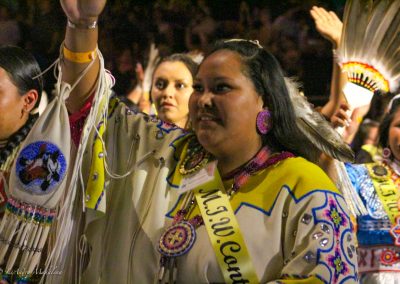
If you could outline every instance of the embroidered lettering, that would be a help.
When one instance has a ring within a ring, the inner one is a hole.
[[[220,237],[225,237],[234,234],[233,227],[231,226],[224,226],[222,225],[228,224],[231,220],[227,217],[222,217],[224,218],[220,218],[220,222],[217,222],[211,225],[211,227],[213,230],[213,234]],[[230,230],[227,232],[225,231]]]
[[[207,205],[207,203],[213,200],[221,198],[218,194],[215,194],[219,191],[218,189],[214,189],[209,191],[204,192],[204,190],[202,189],[200,189],[199,192],[202,193],[201,198],[206,200],[203,201],[204,206],[205,205]]]
[[[209,216],[213,216],[223,212],[227,212],[229,210],[224,206],[219,206],[215,209],[217,209],[217,211],[211,212],[211,210],[210,209],[206,210],[206,214]]]
[[[243,278],[239,267],[235,266],[232,267],[232,265],[237,264],[237,259],[235,256],[229,255],[229,251],[233,253],[238,253],[241,249],[240,245],[237,243],[233,241],[230,241],[223,243],[220,248],[220,252],[224,257],[224,261],[228,266],[228,272],[236,272],[235,274],[230,273],[230,279],[234,282],[231,282],[236,284],[245,283],[249,283],[249,280]],[[226,250],[224,249],[227,248]]]

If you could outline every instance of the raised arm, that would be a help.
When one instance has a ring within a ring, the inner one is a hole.
[[[335,13],[331,11],[327,11],[323,8],[314,6],[310,11],[310,13],[315,22],[316,28],[321,35],[322,36],[331,42],[333,51],[339,46],[342,30],[342,23]],[[342,90],[347,81],[347,77],[346,74],[341,72],[341,68],[336,62],[334,57],[332,75],[331,80],[331,84],[330,95],[328,103],[322,107],[321,112],[325,117],[329,118],[334,115],[343,100],[345,100]]]
[[[75,88],[68,99],[67,104],[68,110],[72,113],[78,111],[94,90],[99,70],[99,58],[91,59],[95,53],[97,47],[98,37],[98,29],[97,25],[98,17],[105,6],[106,0],[60,0],[61,5],[68,20],[65,37],[63,55],[62,67],[63,81],[73,84],[82,72],[90,63],[92,60],[96,60],[84,77]]]

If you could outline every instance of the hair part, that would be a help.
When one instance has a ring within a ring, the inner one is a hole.
[[[4,46],[0,48],[0,67],[4,69],[7,73],[13,83],[17,88],[19,93],[21,96],[33,89],[37,91],[38,95],[38,99],[35,105],[36,108],[39,104],[40,100],[43,89],[43,79],[41,75],[41,70],[36,60],[32,55],[21,48],[14,46]]]

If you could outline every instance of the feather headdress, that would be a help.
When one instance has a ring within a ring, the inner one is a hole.
[[[285,78],[285,82],[295,111],[296,123],[301,132],[303,137],[301,145],[297,151],[311,161],[323,166],[319,163],[322,152],[323,153],[337,160],[332,163],[334,168],[329,169],[332,178],[336,181],[336,184],[343,194],[348,202],[349,208],[353,216],[366,214],[366,210],[361,200],[353,189],[349,179],[343,162],[352,162],[354,159],[354,154],[348,144],[344,142],[340,134],[332,128],[332,127],[320,113],[316,111],[308,102],[305,97],[300,94],[298,90],[298,85],[291,79]]]
[[[400,77],[400,0],[380,0],[376,1],[368,0],[348,0],[346,3],[343,22],[344,22],[341,40],[338,50],[338,60],[342,67],[343,71],[347,72],[349,83],[345,87],[344,92],[351,106],[356,107],[369,104],[374,91],[380,90],[386,92],[391,91],[395,91],[398,86]]]
[[[285,78],[285,82],[295,111],[296,123],[303,135],[305,143],[309,144],[307,147],[301,146],[307,153],[303,153],[305,157],[314,162],[318,162],[321,153],[324,153],[329,156],[338,160],[345,162],[354,161],[354,154],[350,147],[343,141],[342,137],[338,134],[321,114],[314,109],[304,96],[301,95],[298,90],[298,85],[292,80],[288,78]],[[298,152],[302,152],[300,148]]]

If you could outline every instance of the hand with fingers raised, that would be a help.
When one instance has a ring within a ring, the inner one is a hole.
[[[310,13],[315,22],[316,28],[321,35],[332,43],[334,49],[338,48],[340,41],[342,32],[343,24],[336,14],[332,11],[328,11],[321,7],[313,6]]]

